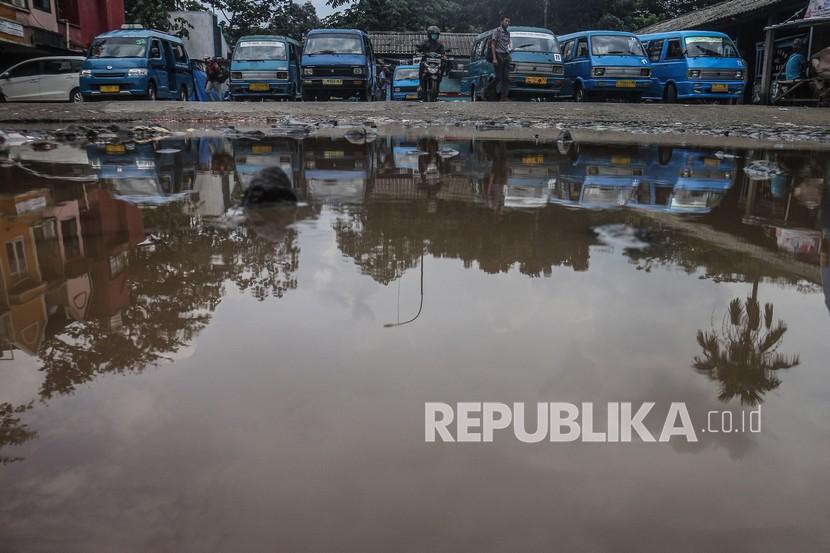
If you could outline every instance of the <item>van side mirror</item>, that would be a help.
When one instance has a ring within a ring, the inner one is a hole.
[[[2,72],[4,73],[0,74],[0,79],[4,79],[5,80],[10,78],[10,73],[8,72]]]

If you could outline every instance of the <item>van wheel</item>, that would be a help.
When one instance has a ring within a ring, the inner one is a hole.
[[[578,83],[575,85],[574,96],[574,100],[579,103],[587,102],[587,95],[582,85]]]
[[[665,103],[669,103],[672,104],[677,102],[677,88],[673,83],[669,83],[666,87],[664,95],[664,99]]]
[[[74,88],[70,93],[69,98],[70,103],[83,103],[84,99],[79,88]]]
[[[156,85],[151,81],[148,85],[147,96],[147,100],[152,101],[156,101],[157,99],[157,92]]]
[[[189,100],[189,96],[186,87],[182,87],[181,92],[180,90],[179,100],[183,102],[187,102]]]

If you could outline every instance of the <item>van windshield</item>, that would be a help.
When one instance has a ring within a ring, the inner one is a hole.
[[[636,37],[621,35],[595,35],[591,37],[592,49],[593,56],[613,55],[636,56],[644,58],[645,54],[639,41]]]
[[[142,58],[146,56],[147,42],[148,39],[135,37],[113,37],[94,40],[90,50],[89,58]]]
[[[238,44],[234,53],[234,61],[259,61],[276,60],[281,61],[287,59],[287,51],[285,43],[270,41],[246,41]]]
[[[736,49],[730,40],[726,38],[717,36],[694,36],[685,38],[686,49],[688,57],[716,57],[733,58],[738,57]]]
[[[352,35],[322,35],[309,38],[306,43],[304,53],[307,55],[342,54],[359,55],[363,54],[363,45],[360,37]]]
[[[542,33],[522,32],[511,32],[511,39],[513,43],[514,50],[520,51],[552,53],[560,53],[560,49],[557,41],[554,36]]]
[[[396,70],[394,78],[396,80],[419,80],[419,70],[416,68],[407,68],[405,69],[400,69]]]

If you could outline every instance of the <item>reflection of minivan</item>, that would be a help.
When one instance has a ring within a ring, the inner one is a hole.
[[[631,33],[612,31],[587,31],[559,37],[565,69],[566,82],[562,93],[580,102],[598,98],[607,98],[612,97],[638,100],[651,85],[651,67],[639,39]]]
[[[546,29],[530,27],[510,27],[511,40],[513,44],[510,91],[510,97],[528,97],[551,98],[558,96],[563,84],[564,69],[559,44],[554,33]],[[493,64],[488,60],[491,44],[492,30],[477,36],[472,51],[468,72],[462,83],[462,91],[470,95],[472,99],[483,99],[496,92],[491,85],[495,78],[495,70]]]
[[[188,100],[192,97],[194,84],[191,64],[182,40],[174,36],[156,31],[144,29],[136,25],[124,25],[122,29],[98,35],[92,43],[80,77],[80,88],[85,100],[117,98],[172,99]]]
[[[722,100],[732,102],[742,102],[745,87],[746,67],[735,46],[726,34],[707,31],[681,31],[669,33],[643,35],[639,37],[647,51],[652,67],[653,84],[647,92],[646,97],[672,103],[678,100]]]
[[[84,62],[84,57],[45,57],[28,60],[15,65],[0,74],[0,96],[4,101],[15,102],[41,102],[64,101],[79,102],[83,100],[79,87],[79,75]]]
[[[245,99],[296,99],[300,93],[299,61],[301,48],[299,43],[292,39],[280,36],[246,36],[239,39],[234,50],[233,59],[231,64],[230,89],[231,98],[235,101]]]
[[[303,93],[304,100],[327,100],[333,97],[346,98],[356,97],[361,100],[373,101],[378,98],[377,64],[369,37],[365,32],[357,30],[328,29],[311,31],[307,35],[302,55]]]

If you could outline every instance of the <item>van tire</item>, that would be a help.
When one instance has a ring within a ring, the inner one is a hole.
[[[147,96],[146,99],[150,101],[156,101],[157,99],[157,91],[155,83],[151,80],[148,84]]]
[[[179,101],[185,102],[189,101],[189,97],[188,92],[186,87],[182,87],[180,91],[179,97]]]
[[[664,99],[665,103],[673,104],[677,102],[677,90],[676,86],[672,83],[668,83],[665,90],[664,95]]]
[[[70,91],[69,97],[69,103],[81,103],[85,100],[79,88],[75,88]]]

